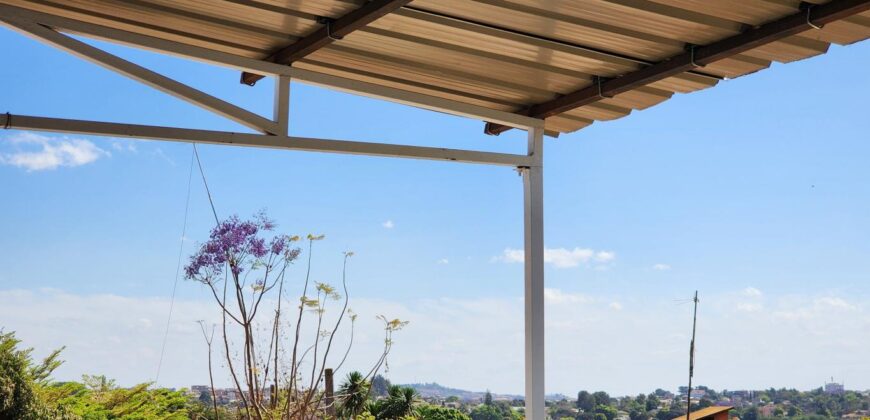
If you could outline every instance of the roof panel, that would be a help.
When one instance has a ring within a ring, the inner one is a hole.
[[[216,2],[212,0],[189,0],[185,1],[169,0],[147,0],[141,3],[145,3],[152,7],[161,7],[165,10],[173,10],[224,21],[235,21],[254,30],[272,34],[281,39],[281,45],[289,43],[319,27],[315,21],[316,15],[300,12],[289,14],[289,9],[274,10],[256,7],[246,4],[241,4],[229,2]]]
[[[706,45],[738,34],[747,29],[799,12],[801,0],[530,0],[416,0],[293,64],[302,68],[516,113],[596,83],[597,77],[614,79],[685,52],[691,44]],[[51,14],[260,60],[320,29],[318,17],[338,19],[366,4],[366,0],[229,0],[219,3],[209,0],[0,0],[0,4],[8,4]],[[663,102],[676,93],[687,93],[716,85],[721,78],[734,78],[767,68],[771,61],[789,62],[824,53],[831,43],[848,44],[870,38],[870,10],[826,25],[820,30],[809,30],[649,84],[546,119],[547,131],[571,132],[599,120],[611,120]],[[828,0],[814,0],[815,4],[826,4]]]
[[[565,15],[523,4],[492,0],[473,1],[463,0],[417,0],[412,3],[413,7],[445,14],[465,20],[474,21],[538,36],[586,46],[608,52],[646,60],[659,60],[682,51],[683,42],[661,37],[653,36],[611,23],[602,23],[587,19]]]

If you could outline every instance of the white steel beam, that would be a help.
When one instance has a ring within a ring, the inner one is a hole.
[[[367,142],[229,132],[91,121],[4,114],[0,114],[0,128],[68,133],[100,136],[119,137],[173,141],[244,146],[292,150],[405,158],[441,161],[448,161],[514,167],[523,167],[535,164],[532,156],[431,147],[399,145]]]
[[[543,129],[530,129],[528,135],[528,152],[533,161],[532,165],[521,169],[523,178],[524,192],[524,266],[525,270],[524,287],[525,339],[525,415],[528,420],[546,420],[544,371],[545,367],[544,278],[543,197]]]
[[[278,124],[268,119],[150,70],[63,34],[37,23],[12,20],[5,21],[9,26],[29,36],[121,74],[166,93],[201,107],[258,131],[267,133],[278,134]]]
[[[346,78],[287,66],[149,36],[7,5],[0,5],[0,20],[8,22],[35,22],[61,30],[127,45],[227,67],[239,70],[268,75],[282,75],[291,77],[297,81],[365,96],[474,119],[494,122],[521,129],[543,127],[543,120],[462,102]]]

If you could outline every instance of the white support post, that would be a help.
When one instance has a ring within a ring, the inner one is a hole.
[[[543,139],[544,131],[541,127],[528,130],[528,153],[534,163],[528,167],[521,168],[524,187],[524,231],[525,271],[524,292],[525,334],[525,416],[527,420],[546,420],[545,401],[545,370],[544,275],[543,203]]]
[[[289,112],[290,78],[286,76],[280,75],[275,77],[274,101],[273,114],[273,119],[277,126],[277,131],[275,135],[285,136],[289,135]]]

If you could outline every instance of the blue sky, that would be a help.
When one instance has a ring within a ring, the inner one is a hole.
[[[683,382],[690,307],[676,303],[699,288],[702,299],[698,383],[732,389],[775,386],[814,387],[832,375],[846,380],[849,388],[870,389],[870,363],[855,354],[870,344],[870,125],[868,114],[870,43],[832,48],[828,54],[726,82],[710,90],[677,96],[661,105],[545,142],[545,242],[553,261],[547,265],[548,309],[548,393],[601,388],[617,394],[674,388]],[[326,233],[327,239],[315,254],[315,274],[335,280],[343,250],[354,250],[352,295],[362,307],[391,308],[411,319],[405,344],[399,336],[391,375],[398,382],[437,381],[452,386],[518,393],[523,389],[517,300],[522,294],[522,265],[511,261],[511,251],[522,247],[522,193],[520,177],[508,168],[201,145],[200,152],[220,215],[249,215],[264,207],[287,233]],[[136,370],[117,356],[136,334],[140,347],[158,348],[175,271],[191,158],[190,144],[19,132],[0,132],[0,194],[6,198],[0,212],[0,303],[0,326],[14,331],[38,348],[68,345],[66,366],[58,374],[72,377],[99,369],[127,384],[152,379],[153,351],[140,354]],[[4,85],[0,112],[228,130],[243,128],[103,69],[4,29],[0,38],[5,50],[0,72]],[[496,138],[482,135],[482,123],[293,83],[291,95],[291,135],[516,152],[524,150],[524,133],[512,132]],[[264,115],[271,112],[271,85],[265,80],[253,88],[238,84],[238,72],[105,44],[97,45]],[[194,178],[185,254],[206,235],[213,221],[200,180]],[[206,291],[191,282],[180,282],[180,326],[208,304]],[[37,168],[20,163],[21,153],[49,153],[66,144],[80,153],[56,168]],[[189,368],[188,358],[172,356],[176,373],[160,383],[182,386],[203,378],[204,370]],[[106,316],[70,324],[60,334],[56,323],[81,307],[61,308],[74,302]],[[433,331],[464,349],[451,356],[424,344]],[[194,346],[181,327],[173,336],[182,354]],[[94,342],[109,350],[99,364],[88,357]],[[519,347],[497,362],[490,357],[510,345]],[[59,310],[52,316],[30,313],[41,307]],[[132,314],[116,313],[120,301]]]

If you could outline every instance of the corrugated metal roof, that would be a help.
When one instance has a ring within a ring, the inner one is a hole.
[[[594,84],[595,77],[615,78],[684,52],[687,45],[704,45],[742,33],[745,29],[800,12],[799,0],[469,0],[417,0],[294,63],[296,67],[448,98],[505,111],[518,111]],[[365,4],[362,0],[67,0],[0,0],[6,4],[253,58],[263,58],[320,28],[317,17],[339,18]],[[677,93],[686,93],[714,86],[721,78],[734,78],[767,68],[773,61],[788,62],[826,53],[830,43],[847,44],[870,38],[870,11],[826,25],[822,30],[809,30],[711,64],[546,119],[548,131],[571,132],[601,120],[612,120],[657,104]]]
[[[734,407],[730,406],[712,406],[691,412],[689,416],[689,420],[698,420],[718,414],[718,413],[730,411]],[[687,416],[683,415],[683,416],[676,417],[671,420],[685,420]]]

